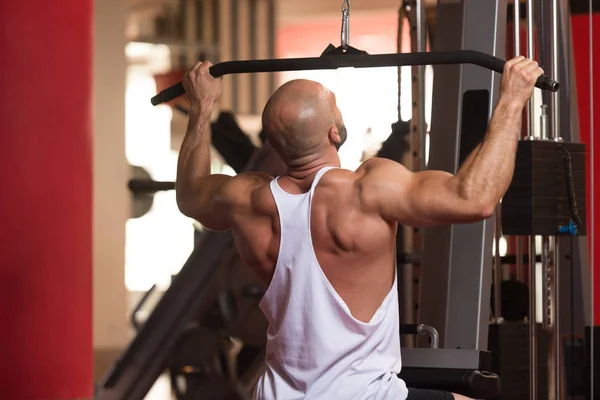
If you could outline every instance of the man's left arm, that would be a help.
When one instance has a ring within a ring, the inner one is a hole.
[[[211,126],[210,119],[214,105],[219,99],[221,92],[221,79],[212,77],[209,72],[210,62],[197,63],[186,75],[183,81],[184,87],[191,104],[187,131],[180,151],[177,168],[176,191],[178,207],[183,214],[198,221],[207,228],[213,230],[226,230],[232,228],[236,213],[250,206],[251,194],[262,174],[241,174],[234,177],[221,174],[211,174],[210,159],[211,133]]]
[[[230,196],[222,196],[231,185],[232,177],[220,174],[210,175],[210,144],[211,140],[210,113],[212,107],[205,106],[204,110],[190,109],[188,128],[180,150],[177,168],[176,191],[177,203],[180,211],[185,215],[196,220],[208,228],[218,230],[228,229],[230,224],[227,218],[222,217],[227,216],[228,202],[223,200]]]

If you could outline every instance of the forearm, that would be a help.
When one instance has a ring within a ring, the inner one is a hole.
[[[487,204],[496,204],[504,194],[511,182],[514,170],[515,156],[522,120],[522,107],[501,98],[495,110],[486,135],[483,141],[466,160],[456,175],[456,180],[460,196],[466,199]]]
[[[211,135],[210,117],[212,110],[212,104],[207,104],[197,108],[193,107],[190,111],[187,130],[180,151],[178,160],[176,186],[178,202],[179,202],[190,196],[195,197],[198,189],[198,184],[202,178],[210,175],[211,169],[210,155]]]

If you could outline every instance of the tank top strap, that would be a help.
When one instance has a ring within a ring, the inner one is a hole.
[[[309,191],[311,195],[314,194],[314,191],[318,183],[324,174],[329,170],[337,168],[338,167],[332,166],[328,166],[321,168],[315,175],[315,176],[311,185],[310,191]]]

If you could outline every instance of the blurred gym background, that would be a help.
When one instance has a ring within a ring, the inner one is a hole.
[[[174,181],[178,151],[187,122],[184,99],[153,108],[149,99],[160,89],[180,80],[183,72],[199,59],[222,61],[258,58],[311,57],[320,55],[329,43],[339,46],[342,0],[113,0],[34,1],[2,3],[0,15],[3,34],[0,69],[0,128],[4,169],[2,222],[6,227],[0,237],[5,255],[0,263],[0,311],[2,370],[0,397],[7,399],[92,398],[94,382],[103,377],[135,335],[130,319],[134,306],[154,284],[157,289],[136,317],[141,322],[185,262],[194,247],[194,223],[178,212],[173,191],[157,192],[150,203],[135,201],[126,183],[135,176],[161,181]],[[239,127],[258,145],[262,106],[274,89],[287,80],[302,77],[320,81],[335,92],[348,129],[348,141],[341,151],[342,167],[356,168],[362,161],[376,153],[400,115],[403,121],[411,120],[411,67],[402,67],[399,75],[397,68],[295,72],[256,76],[225,77],[225,90],[219,110],[233,113]],[[399,0],[352,0],[350,45],[370,53],[410,52],[409,24],[402,25],[403,39],[397,44]],[[574,40],[579,97],[589,99],[587,42]],[[426,123],[430,125],[433,69],[426,67]],[[147,399],[170,399],[169,381],[159,381]],[[215,151],[212,164],[214,173],[236,173]],[[581,135],[584,142],[589,136],[589,108],[580,110]],[[588,33],[584,18],[573,26],[573,35],[583,39]],[[429,10],[435,10],[436,0],[426,1]],[[596,325],[600,324],[600,306],[596,306]],[[600,29],[595,30],[596,43],[600,43]],[[398,105],[398,81],[402,92]],[[29,370],[34,380],[22,373]]]

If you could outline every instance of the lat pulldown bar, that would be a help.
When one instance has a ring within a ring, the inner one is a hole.
[[[473,64],[499,73],[503,72],[505,61],[499,58],[480,52],[469,50],[438,52],[424,52],[393,54],[381,54],[371,55],[365,52],[348,47],[348,52],[340,51],[340,47],[333,50],[328,49],[320,57],[231,61],[215,64],[209,69],[213,78],[231,74],[292,71],[337,69],[346,67],[361,68],[384,67],[411,65]],[[181,82],[162,91],[151,99],[151,103],[156,106],[162,103],[168,102],[186,93]],[[536,87],[554,92],[559,89],[559,83],[545,75],[541,75],[537,80]]]

